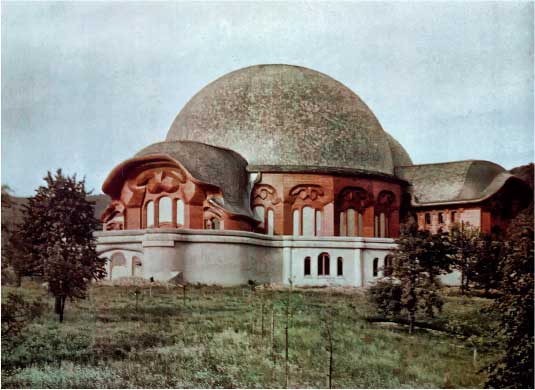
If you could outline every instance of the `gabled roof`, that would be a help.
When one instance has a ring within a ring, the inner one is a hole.
[[[524,191],[531,191],[524,181],[508,172],[501,166],[488,161],[474,160],[468,160],[444,163],[427,164],[397,167],[395,171],[397,176],[411,183],[409,190],[412,196],[411,200],[412,206],[424,206],[454,204],[471,203],[483,201],[496,193],[509,181],[520,183],[522,188],[526,187]]]
[[[127,160],[115,167],[106,180],[103,186],[103,192],[108,193],[113,192],[113,187],[114,178],[120,175],[122,176],[127,168],[142,161],[147,161],[153,158],[160,158],[167,159],[181,166],[197,181],[217,187],[223,192],[223,200],[214,199],[219,206],[232,214],[245,216],[255,219],[250,207],[250,189],[248,181],[247,162],[242,156],[231,150],[192,141],[167,141],[150,145],[136,154],[134,158]]]

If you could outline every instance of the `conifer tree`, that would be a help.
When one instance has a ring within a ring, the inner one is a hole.
[[[45,178],[46,186],[40,186],[24,210],[24,219],[21,228],[21,235],[27,249],[29,264],[33,271],[38,273],[48,282],[49,290],[54,296],[56,300],[55,309],[61,323],[63,319],[66,299],[85,298],[88,285],[93,279],[102,279],[105,275],[105,259],[97,257],[95,239],[92,233],[98,228],[98,222],[93,215],[93,203],[86,199],[88,193],[85,188],[85,180],[77,181],[76,176],[64,176],[60,169],[53,176],[49,171]]]

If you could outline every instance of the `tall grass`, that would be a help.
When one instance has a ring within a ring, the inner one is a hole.
[[[287,291],[253,291],[247,286],[228,288],[188,286],[186,304],[182,289],[152,288],[151,297],[148,289],[130,287],[92,286],[89,300],[68,303],[65,322],[60,325],[51,310],[25,328],[23,341],[11,351],[2,351],[2,387],[23,388],[40,388],[63,387],[74,388],[97,387],[144,388],[150,387],[210,388],[284,388],[286,379],[285,336]],[[327,293],[325,289],[295,290],[291,292],[291,319],[288,329],[288,369],[290,373],[288,387],[305,387],[324,388],[328,383],[330,351],[325,348],[326,342],[323,332],[322,313],[330,313],[334,341],[332,379],[332,388],[398,388],[481,387],[485,378],[473,364],[473,351],[469,343],[445,333],[433,333],[417,329],[411,336],[403,328],[385,328],[383,324],[369,324],[364,318],[373,312],[359,290],[348,294]],[[437,321],[451,321],[458,324],[489,322],[479,310],[489,302],[482,299],[447,297],[444,312]],[[52,299],[46,296],[46,291],[36,284],[26,283],[22,288],[24,294],[33,297],[44,296],[52,308]],[[478,351],[480,366],[497,353],[493,348]],[[3,288],[3,296],[14,289]]]

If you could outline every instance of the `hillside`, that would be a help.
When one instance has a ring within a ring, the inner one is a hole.
[[[526,165],[516,167],[510,170],[511,173],[519,177],[525,181],[530,185],[533,190],[534,186],[534,165],[535,164],[531,163]]]
[[[2,216],[1,214],[2,225],[5,226],[12,227],[22,222],[22,213],[24,205],[26,205],[28,201],[28,198],[22,197],[10,196],[10,200],[12,201],[13,205],[12,207],[2,207]],[[105,209],[110,201],[110,198],[106,195],[103,194],[99,195],[91,195],[86,198],[90,201],[95,202],[95,206],[94,213],[95,218],[100,219],[101,214]]]

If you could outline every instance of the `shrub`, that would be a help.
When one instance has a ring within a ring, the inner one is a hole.
[[[368,300],[376,307],[378,311],[383,317],[388,318],[398,316],[402,309],[401,299],[402,295],[402,290],[399,283],[395,283],[390,279],[381,279],[368,288],[367,293]]]

